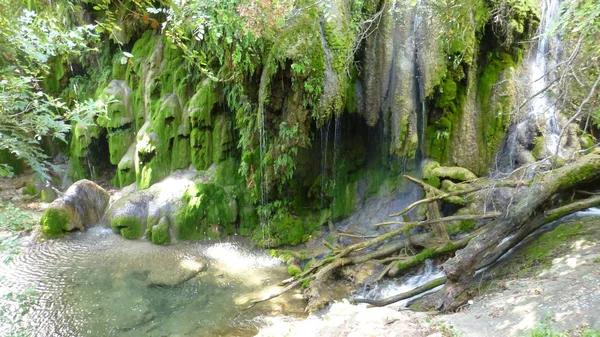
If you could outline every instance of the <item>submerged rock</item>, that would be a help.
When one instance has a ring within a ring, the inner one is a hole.
[[[177,287],[194,277],[206,269],[206,263],[200,261],[184,259],[180,261],[179,265],[172,265],[168,266],[156,264],[154,269],[150,270],[148,275],[147,282],[148,286],[173,287]]]
[[[61,236],[67,232],[75,230],[83,230],[98,223],[103,216],[110,200],[109,194],[103,188],[91,181],[83,179],[77,182],[67,189],[63,197],[57,199],[51,203],[42,216],[41,221],[42,231],[45,236],[49,238],[53,238]]]

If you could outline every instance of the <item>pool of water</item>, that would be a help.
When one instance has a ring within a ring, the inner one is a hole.
[[[264,251],[255,249],[243,238],[236,237],[220,242],[182,243],[160,246],[143,241],[126,240],[104,228],[94,228],[88,231],[26,247],[9,263],[0,265],[0,308],[2,315],[0,322],[0,336],[13,336],[26,331],[34,336],[80,337],[95,336],[253,336],[268,316],[301,316],[305,304],[296,292],[248,309],[248,301],[277,290],[277,283],[287,277],[287,270],[280,260],[272,258]]]

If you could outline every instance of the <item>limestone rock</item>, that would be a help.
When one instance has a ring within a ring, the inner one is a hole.
[[[53,201],[45,211],[41,219],[42,231],[49,238],[57,237],[76,229],[83,230],[94,225],[100,221],[104,214],[109,202],[109,195],[104,189],[93,182],[85,179],[77,182],[67,189],[63,197]]]

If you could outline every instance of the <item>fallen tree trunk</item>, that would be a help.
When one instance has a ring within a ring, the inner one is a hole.
[[[424,305],[442,311],[452,311],[462,304],[457,299],[468,287],[475,273],[475,269],[488,253],[496,247],[501,240],[511,233],[517,232],[528,221],[534,218],[538,214],[543,214],[545,206],[553,196],[560,192],[600,178],[600,156],[595,154],[589,154],[570,164],[557,169],[538,174],[528,190],[524,191],[516,196],[517,200],[516,204],[509,209],[505,217],[492,221],[489,229],[470,241],[466,247],[456,252],[455,256],[444,263],[442,267],[449,280],[441,291],[430,296],[424,301]]]
[[[280,293],[255,301],[260,302],[277,296],[299,284],[313,280],[312,290],[327,284],[328,277],[341,267],[375,261],[384,267],[373,273],[378,281],[386,273],[409,270],[429,258],[455,252],[455,256],[443,263],[442,267],[446,275],[444,279],[445,285],[442,291],[427,296],[423,304],[427,308],[443,311],[453,310],[463,304],[456,300],[468,287],[478,268],[486,267],[542,225],[570,213],[600,204],[600,196],[596,195],[584,200],[572,200],[557,206],[561,192],[581,187],[583,183],[600,179],[600,155],[590,154],[566,166],[539,174],[525,184],[521,181],[490,181],[488,186],[481,185],[481,181],[474,182],[474,187],[467,185],[460,191],[445,192],[411,177],[407,179],[420,185],[428,192],[423,200],[413,203],[394,216],[406,213],[418,205],[427,204],[430,210],[447,197],[467,196],[472,201],[478,199],[470,197],[479,194],[480,215],[468,214],[440,217],[438,212],[428,212],[428,218],[421,221],[389,221],[375,226],[398,225],[403,227],[346,247],[326,245],[332,253],[316,262],[302,273],[282,282],[288,285]],[[458,239],[451,240],[437,230],[429,230],[427,225],[443,225],[461,220],[479,222],[475,230]],[[431,289],[429,284],[379,303],[390,303]],[[500,185],[504,192],[509,188],[510,201],[500,202],[502,213],[496,212],[499,196],[492,192]],[[430,232],[413,235],[408,235],[417,227]],[[411,255],[400,252],[403,250],[415,252]],[[311,291],[316,297],[319,291]],[[498,243],[508,237],[502,245]]]

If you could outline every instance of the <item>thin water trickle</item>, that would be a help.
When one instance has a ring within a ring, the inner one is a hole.
[[[29,312],[22,318],[22,324],[35,336],[78,337],[97,336],[249,336],[257,333],[255,321],[264,316],[302,313],[304,306],[302,300],[289,296],[274,303],[265,303],[244,311],[250,299],[259,298],[275,290],[278,281],[287,277],[287,270],[280,260],[272,258],[263,251],[253,249],[249,242],[239,237],[217,243],[179,243],[161,247],[144,241],[128,241],[107,229],[97,228],[62,239],[49,241],[28,247],[9,264],[0,266],[0,308],[18,313],[18,304],[6,300],[5,295],[11,292],[20,293],[33,286],[38,297]],[[9,320],[3,319],[0,324],[0,336],[9,336],[14,328]]]
[[[327,190],[326,185],[328,181],[328,144],[330,128],[330,120],[328,120],[320,127],[321,141],[321,209],[326,207],[325,203]]]

